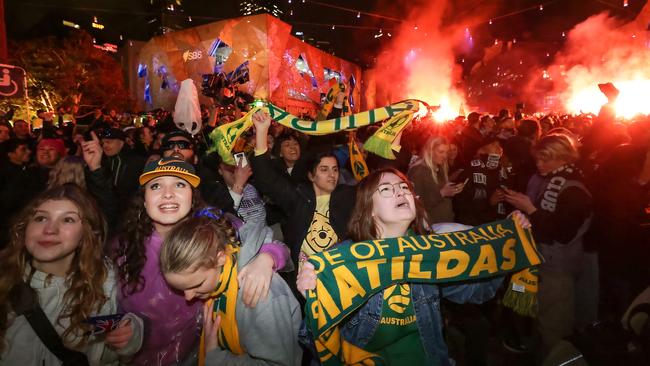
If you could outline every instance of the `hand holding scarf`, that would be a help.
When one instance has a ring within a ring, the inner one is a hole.
[[[420,283],[441,284],[484,279],[522,270],[542,262],[529,229],[524,229],[517,216],[508,219],[479,226],[465,231],[365,241],[343,246],[311,256],[308,260],[314,265],[317,274],[316,289],[308,292],[305,310],[307,325],[314,335],[321,363],[326,366],[343,364],[352,365],[381,364],[380,358],[345,341],[340,335],[339,324],[372,296],[386,287],[400,283]]]

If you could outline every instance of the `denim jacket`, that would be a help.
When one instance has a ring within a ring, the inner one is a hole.
[[[441,286],[426,284],[411,284],[411,299],[413,303],[421,342],[428,359],[435,360],[430,364],[438,364],[442,366],[452,366],[453,362],[449,357],[447,347],[442,334],[442,327],[443,323],[440,308],[441,296],[455,303],[481,303],[492,298],[501,284],[503,277],[498,277],[491,280],[450,286]],[[380,323],[383,303],[383,290],[373,296],[353,315],[344,322],[341,327],[341,334],[347,341],[363,349],[374,335]]]

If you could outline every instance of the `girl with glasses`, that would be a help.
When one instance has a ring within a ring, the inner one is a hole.
[[[353,315],[344,321],[341,327],[341,336],[348,342],[366,351],[380,355],[388,365],[452,365],[442,333],[443,320],[440,311],[441,297],[457,303],[481,303],[493,297],[502,281],[501,276],[487,281],[441,286],[431,284],[403,283],[388,287],[374,295]],[[358,186],[355,205],[348,225],[349,239],[337,245],[349,245],[356,242],[430,233],[425,211],[413,192],[413,188],[407,178],[400,171],[390,168],[375,171],[361,181]],[[310,262],[304,264],[298,276],[297,287],[303,293],[316,287],[316,274]],[[449,231],[450,227],[441,227]]]

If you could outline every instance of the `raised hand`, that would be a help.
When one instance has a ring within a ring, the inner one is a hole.
[[[83,141],[81,144],[82,152],[84,160],[88,166],[91,171],[95,171],[101,167],[101,163],[103,152],[99,139],[93,130],[90,133],[92,140],[90,141]]]

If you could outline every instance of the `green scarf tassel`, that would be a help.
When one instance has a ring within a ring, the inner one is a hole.
[[[533,317],[537,317],[538,307],[537,295],[538,289],[538,267],[531,267],[517,273],[513,274],[510,282],[503,299],[503,305],[511,309],[518,314],[525,316]]]
[[[394,160],[396,157],[392,150],[392,143],[374,135],[369,137],[364,144],[364,149],[369,152],[373,153],[386,159]]]

